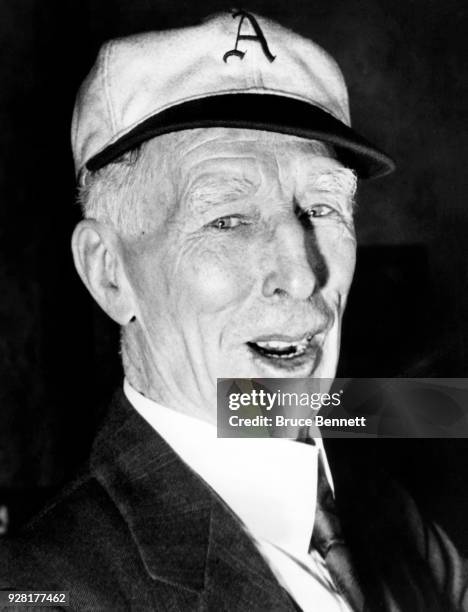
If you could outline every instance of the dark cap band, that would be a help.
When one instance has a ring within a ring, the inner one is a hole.
[[[116,159],[121,155],[144,142],[159,135],[189,129],[218,127],[252,129],[281,133],[324,142],[333,146],[341,163],[355,171],[360,179],[382,177],[395,169],[393,160],[366,140],[351,128],[335,118],[329,113],[316,106],[298,99],[269,94],[251,94],[241,93],[216,95],[193,100],[176,105],[148,118],[91,158],[86,164],[86,168],[91,171],[97,170]]]

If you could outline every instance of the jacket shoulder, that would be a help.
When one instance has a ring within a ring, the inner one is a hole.
[[[102,605],[102,593],[108,594],[109,600],[105,605],[116,606],[123,588],[132,580],[138,582],[137,577],[123,567],[134,568],[142,563],[123,518],[103,487],[90,473],[83,473],[51,502],[18,534],[0,541],[0,588],[36,590],[74,591],[74,601],[81,600],[80,609],[87,609],[87,602],[94,600]]]

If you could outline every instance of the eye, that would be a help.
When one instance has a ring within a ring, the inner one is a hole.
[[[326,217],[336,212],[331,206],[324,204],[318,204],[311,207],[306,210],[305,213],[309,218],[313,218]]]
[[[229,230],[234,229],[242,224],[242,219],[237,216],[226,216],[217,219],[210,223],[209,226],[218,230]]]

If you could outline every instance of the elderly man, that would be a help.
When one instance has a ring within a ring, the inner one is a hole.
[[[438,610],[461,609],[468,603],[463,568],[450,542],[438,528],[424,524],[409,497],[389,481],[372,482],[364,473],[337,472],[332,478],[321,439],[222,440],[216,437],[216,378],[334,377],[338,357],[341,319],[354,270],[356,244],[352,221],[356,178],[383,175],[394,168],[390,159],[353,131],[350,126],[346,87],[336,63],[319,46],[263,18],[241,11],[218,15],[193,28],[144,34],[106,43],[78,96],[73,123],[73,147],[84,217],[72,236],[76,269],[97,303],[122,327],[122,356],[125,374],[124,390],[117,393],[93,447],[91,458],[75,482],[14,540],[3,545],[2,587],[68,592],[73,610],[208,610],[251,611]],[[335,481],[343,526],[337,519],[332,491]]]

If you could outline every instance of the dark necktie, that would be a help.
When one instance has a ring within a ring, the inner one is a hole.
[[[334,498],[326,476],[320,452],[319,451],[317,497],[316,514],[311,542],[311,546],[317,550],[325,561],[331,577],[338,590],[354,611],[362,611],[364,607],[364,600],[351,561],[349,551],[343,539],[340,522],[337,513]]]

